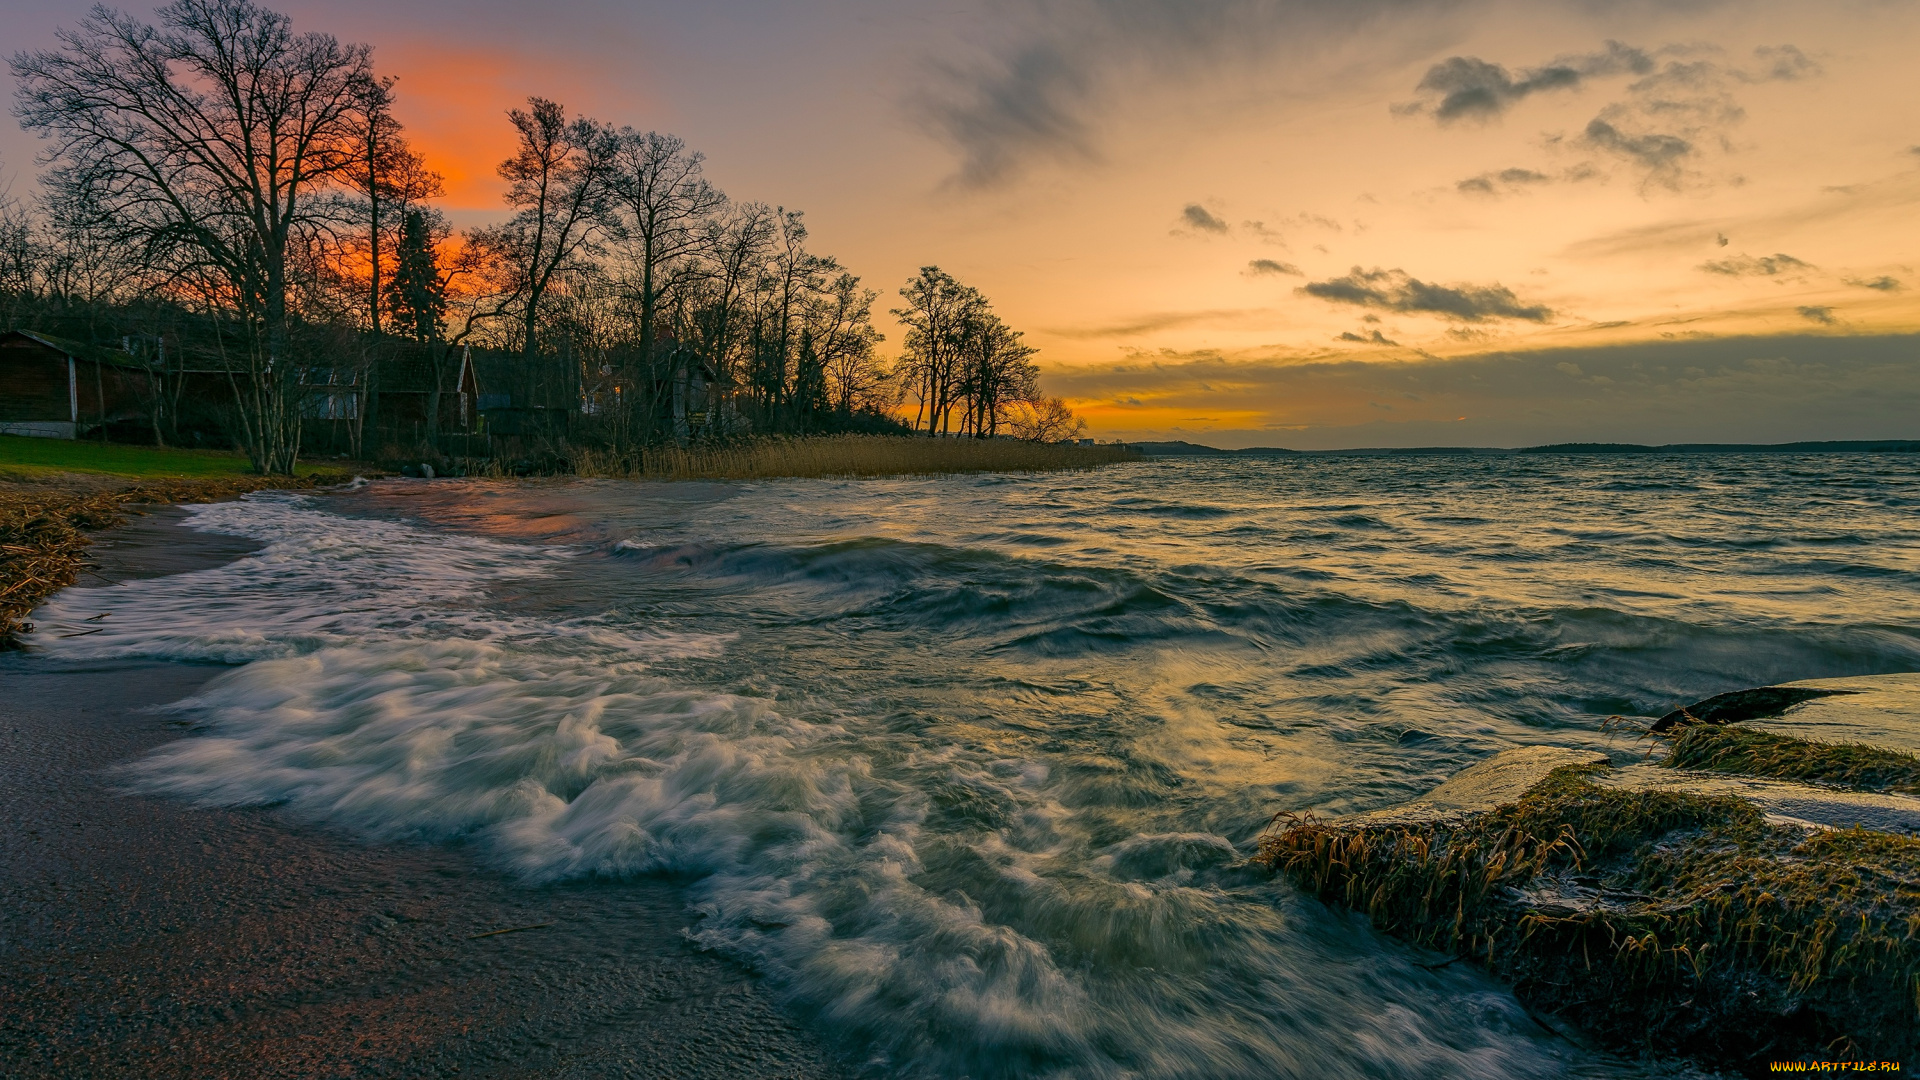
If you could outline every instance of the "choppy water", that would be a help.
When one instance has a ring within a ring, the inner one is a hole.
[[[56,628],[111,608],[104,633],[44,642],[58,656],[144,655],[245,662],[186,707],[205,726],[138,766],[141,783],[214,804],[285,802],[295,813],[380,838],[463,842],[531,880],[668,873],[687,883],[699,941],[752,962],[826,1036],[881,1074],[939,1077],[1403,1077],[1621,1075],[1541,1031],[1507,994],[1460,966],[1445,968],[1236,865],[1275,810],[1357,811],[1403,799],[1501,747],[1539,742],[1637,752],[1598,731],[1609,713],[1650,715],[1718,691],[1793,679],[1920,669],[1920,456],[1336,459],[1142,463],[1081,475],[637,487],[608,481],[531,486],[395,481],[336,496],[261,495],[196,511],[196,527],[266,540],[262,553],[215,570],[59,596],[39,617]]]

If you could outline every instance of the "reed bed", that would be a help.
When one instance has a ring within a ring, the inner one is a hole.
[[[1862,830],[1814,832],[1775,826],[1744,800],[1682,793],[1601,788],[1589,778],[1605,766],[1564,767],[1515,803],[1461,822],[1355,825],[1291,818],[1262,838],[1256,860],[1326,900],[1366,913],[1380,930],[1481,963],[1538,1013],[1567,1022],[1624,1049],[1694,1056],[1716,1067],[1763,1070],[1765,1061],[1799,1056],[1901,1058],[1920,1053],[1920,839]]]
[[[73,583],[85,565],[84,552],[91,542],[89,533],[121,524],[131,505],[211,502],[264,488],[312,487],[318,480],[251,476],[148,480],[135,483],[115,483],[96,478],[75,479],[65,484],[38,482],[0,484],[0,650],[19,648],[22,637],[34,630],[27,614],[55,592]]]
[[[661,480],[745,480],[784,477],[870,477],[991,472],[1037,472],[1087,469],[1139,459],[1139,454],[1124,446],[1078,446],[999,439],[922,438],[848,435],[755,440],[735,445],[655,449],[626,453],[577,448],[570,456],[572,471],[579,476]]]

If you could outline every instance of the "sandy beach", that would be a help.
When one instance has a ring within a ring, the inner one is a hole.
[[[785,1015],[747,970],[692,946],[681,933],[693,917],[676,885],[659,879],[529,886],[484,869],[462,849],[369,845],[293,821],[274,809],[215,810],[125,793],[116,767],[184,733],[158,706],[179,700],[228,669],[219,666],[140,662],[57,662],[28,652],[0,656],[0,864],[0,1074],[22,1077],[825,1077],[843,1075],[842,1065]],[[112,580],[179,572],[240,556],[254,545],[180,528],[181,510],[163,509],[102,537],[94,552],[99,576]]]

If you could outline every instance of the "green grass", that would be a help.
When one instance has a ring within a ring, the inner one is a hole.
[[[228,451],[172,449],[84,441],[0,435],[0,477],[35,479],[62,473],[81,473],[137,478],[210,478],[251,475],[251,467],[245,455]],[[300,474],[345,475],[341,466],[326,463],[300,464]]]

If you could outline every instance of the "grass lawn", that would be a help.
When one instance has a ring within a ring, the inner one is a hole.
[[[172,449],[83,441],[0,435],[0,477],[35,478],[61,473],[85,473],[141,478],[183,477],[202,478],[250,475],[252,471],[245,455],[226,451]],[[302,475],[345,476],[352,470],[333,463],[302,463],[297,470]]]

